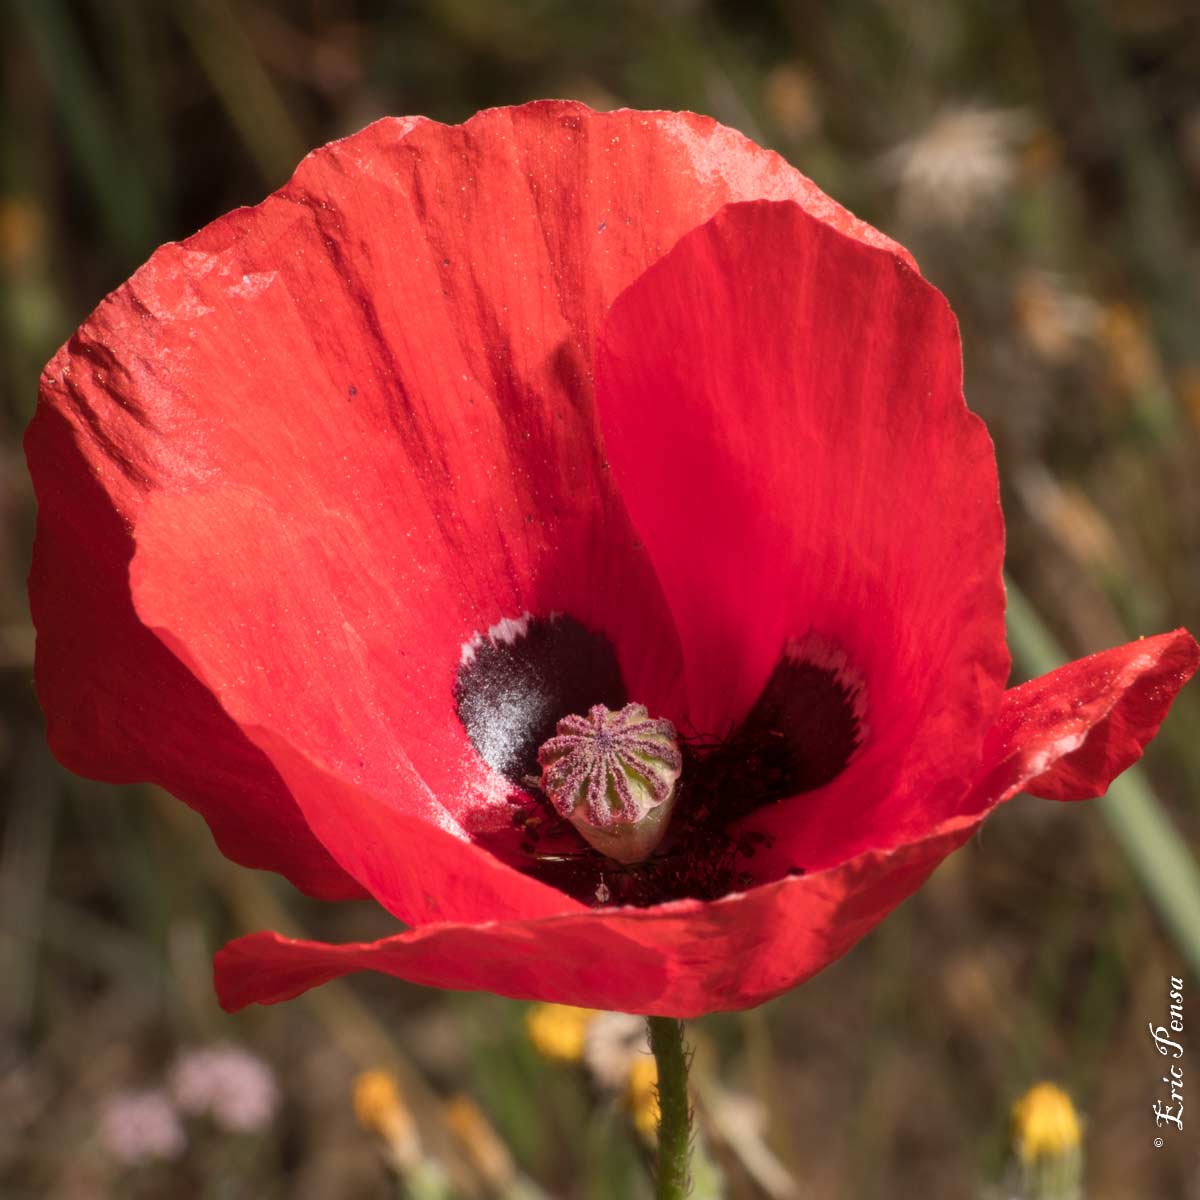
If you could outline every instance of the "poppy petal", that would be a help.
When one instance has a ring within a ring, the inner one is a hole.
[[[985,741],[985,769],[973,790],[974,803],[991,805],[1022,790],[1047,799],[1078,800],[1103,795],[1112,779],[1136,762],[1164,719],[1178,691],[1195,672],[1200,661],[1200,648],[1187,630],[1179,629],[1091,655],[1007,691],[998,720]]]
[[[502,995],[620,1011],[685,1018],[754,1006],[805,980],[839,957],[923,882],[940,860],[967,840],[978,819],[949,822],[923,841],[889,852],[870,852],[825,873],[783,880],[711,903],[683,901],[651,909],[622,909],[482,925],[434,924],[371,943],[337,945],[289,939],[268,931],[239,938],[219,951],[214,961],[217,995],[226,1010],[286,1000],[340,975],[370,969],[424,985],[463,990],[486,990]]]
[[[608,458],[639,535],[647,546],[682,640],[690,723],[704,733],[722,736],[748,714],[790,642],[814,636],[864,681],[866,735],[850,765],[831,783],[762,811],[757,823],[780,838],[783,855],[811,870],[833,864],[868,846],[885,847],[913,838],[960,802],[1001,698],[1008,668],[1003,621],[1003,530],[992,444],[982,423],[964,404],[957,325],[944,299],[897,256],[846,237],[787,202],[731,204],[685,238],[618,297],[603,326],[597,350],[597,399]]]
[[[276,870],[310,895],[329,900],[360,898],[365,892],[339,866],[311,832],[275,769],[190,671],[138,619],[130,604],[127,571],[134,547],[129,530],[105,490],[105,467],[92,470],[64,413],[44,403],[28,429],[26,447],[38,497],[38,523],[29,585],[32,614],[38,633],[35,668],[38,697],[45,713],[48,741],[55,756],[75,773],[114,784],[154,781],[204,815],[223,854],[245,866]]]
[[[560,891],[518,872],[453,831],[415,812],[410,793],[425,790],[411,765],[401,758],[393,761],[394,790],[386,796],[371,795],[320,766],[266,729],[247,729],[248,734],[275,766],[319,840],[334,849],[340,865],[388,910],[407,924],[453,921],[476,922],[538,917],[584,909]]]
[[[162,782],[206,814],[231,858],[279,869],[307,890],[329,895],[357,890],[323,850],[267,765],[245,746],[229,722],[267,727],[372,795],[388,795],[396,743],[454,823],[506,821],[507,781],[485,766],[455,713],[458,666],[481,638],[509,636],[525,617],[565,613],[613,642],[630,692],[661,713],[677,708],[682,666],[670,616],[599,452],[590,376],[594,331],[611,300],[652,261],[729,199],[789,196],[849,235],[902,252],[837,206],[779,158],[709,120],[687,114],[593,113],[578,104],[546,103],[486,112],[457,128],[419,120],[386,120],[309,156],[286,187],[259,206],[231,213],[181,244],[167,246],[101,306],[48,367],[27,451],[44,512],[33,573],[42,694],[57,752],[82,773]],[[102,630],[75,599],[104,589]],[[241,778],[248,757],[273,784]],[[80,515],[77,495],[88,488],[93,515]]]

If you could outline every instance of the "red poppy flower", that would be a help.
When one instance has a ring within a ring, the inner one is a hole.
[[[1092,796],[1139,756],[1198,657],[1183,630],[1099,654],[1007,692],[1000,508],[993,451],[982,422],[964,407],[956,322],[901,248],[848,214],[777,157],[703,117],[542,104],[484,112],[462,126],[389,119],[310,155],[283,190],[159,252],[95,312],[48,367],[27,446],[41,508],[30,592],[39,633],[37,679],[55,754],[76,772],[111,781],[154,780],[203,813],[225,854],[329,900],[369,895],[409,928],[375,943],[333,946],[254,933],[217,955],[217,988],[226,1007],[282,1000],[345,972],[370,969],[433,985],[678,1017],[757,1004],[825,967],[914,889],[1002,801],[1022,789],[1061,800]],[[620,863],[592,849],[536,790],[537,753],[562,718],[629,702],[682,731],[678,800],[661,845],[644,862]]]

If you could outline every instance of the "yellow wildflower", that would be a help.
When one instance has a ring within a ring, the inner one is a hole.
[[[598,1014],[596,1010],[556,1004],[543,1003],[535,1005],[528,1010],[525,1017],[526,1032],[535,1049],[546,1059],[571,1063],[582,1061],[587,1027]]]
[[[483,1177],[498,1191],[510,1191],[516,1176],[516,1169],[509,1151],[477,1104],[468,1096],[459,1094],[447,1101],[444,1108],[445,1121],[451,1132],[463,1147],[472,1163]]]
[[[1061,1158],[1078,1149],[1081,1139],[1081,1122],[1068,1094],[1052,1083],[1044,1082],[1036,1085],[1017,1101],[1013,1109],[1016,1149],[1023,1163],[1028,1164],[1042,1158]]]
[[[1082,1200],[1083,1158],[1081,1139],[1081,1121],[1068,1095],[1055,1085],[1044,1082],[1034,1086],[1013,1107],[1015,1150],[1020,1161],[1022,1180],[1022,1194],[1029,1200]]]
[[[407,1162],[417,1154],[417,1135],[412,1116],[402,1097],[395,1077],[387,1070],[375,1069],[361,1073],[355,1080],[353,1091],[353,1105],[356,1118],[361,1126],[384,1140],[395,1155]]]

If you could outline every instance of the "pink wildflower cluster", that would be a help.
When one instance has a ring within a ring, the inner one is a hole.
[[[184,1050],[169,1069],[166,1087],[115,1092],[104,1101],[98,1125],[99,1140],[111,1157],[123,1166],[137,1166],[156,1161],[172,1161],[181,1157],[189,1144],[183,1117],[208,1116],[216,1126],[229,1133],[253,1133],[265,1129],[275,1117],[280,1103],[280,1093],[271,1067],[252,1054],[235,1046],[219,1045],[214,1047]]]
[[[267,1065],[251,1053],[233,1046],[221,1045],[215,1047],[189,1050],[181,1054],[170,1071],[169,1088],[180,1110],[192,1116],[207,1114],[220,1127],[229,1132],[254,1132],[262,1129],[272,1121],[279,1107],[280,1095],[273,1073]]]
[[[113,1158],[123,1165],[134,1166],[157,1160],[176,1160],[187,1148],[187,1136],[177,1111],[165,1090],[157,1088],[140,1091],[122,1091],[108,1097],[101,1111],[99,1133],[102,1144]]]

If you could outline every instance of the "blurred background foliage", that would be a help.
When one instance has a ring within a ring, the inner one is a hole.
[[[1193,0],[846,0],[614,0],[432,0],[428,3],[235,0],[9,0],[3,11],[0,165],[0,456],[0,772],[0,1195],[7,1197],[373,1197],[394,1194],[386,1160],[411,1117],[425,1161],[450,1174],[463,1196],[641,1197],[644,1147],[618,1090],[605,1092],[582,1068],[539,1056],[525,1035],[524,1006],[486,996],[447,995],[367,977],[279,1008],[224,1017],[211,997],[209,955],[228,935],[269,925],[347,941],[379,934],[380,917],[361,905],[316,906],[269,878],[227,867],[194,814],[148,789],[113,790],[66,776],[46,754],[31,682],[33,639],[24,598],[33,508],[19,446],[42,364],[95,303],[161,243],[280,186],[305,150],[392,112],[459,122],[478,108],[544,96],[707,112],[779,151],[855,211],[908,245],[960,315],[969,398],[996,438],[1008,520],[1010,572],[1067,655],[1183,624],[1200,629],[1200,10]],[[734,1196],[951,1199],[1019,1194],[1010,1137],[1010,1106],[1039,1077],[1064,1084],[1084,1117],[1087,1197],[1200,1197],[1195,1143],[1154,1150],[1151,1105],[1160,1072],[1145,1027],[1164,1018],[1169,975],[1188,976],[1186,938],[1162,923],[1122,843],[1095,809],[1017,799],[865,943],[806,987],[753,1013],[696,1022],[704,1137]],[[278,1086],[256,1124],[201,1104],[180,1117],[180,1056],[216,1042],[236,1043]],[[1197,845],[1200,690],[1184,694],[1145,768],[1184,845]],[[151,1149],[121,1143],[119,1102],[168,1083],[174,1092]],[[392,1071],[399,1108],[358,1095],[352,1081],[367,1067]]]

